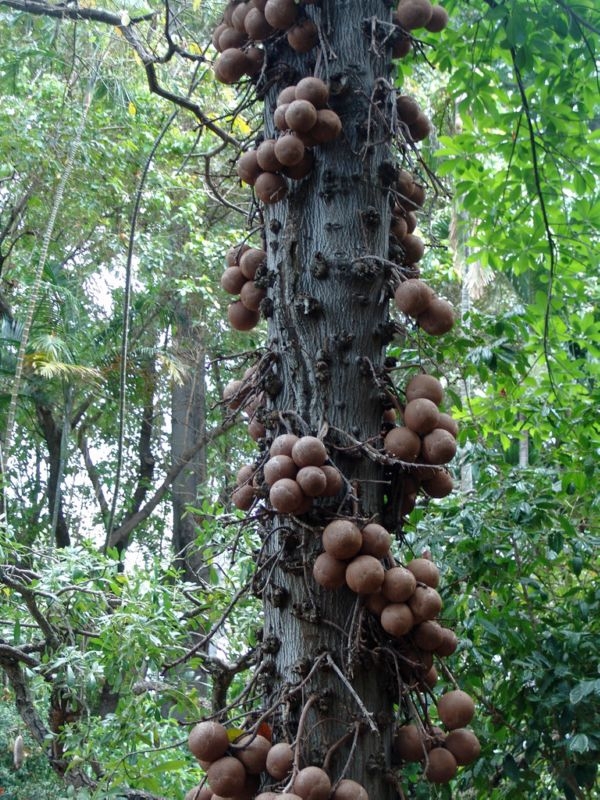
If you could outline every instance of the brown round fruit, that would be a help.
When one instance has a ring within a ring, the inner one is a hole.
[[[258,442],[266,436],[266,427],[256,419],[252,419],[249,423],[247,428],[249,436],[256,442]]]
[[[245,53],[235,47],[229,47],[222,52],[215,61],[213,68],[216,79],[220,82],[227,84],[235,84],[245,74],[248,67],[248,62]]]
[[[327,477],[321,468],[314,466],[308,466],[300,469],[296,476],[296,480],[300,486],[304,494],[308,497],[315,497],[322,496],[327,486]]]
[[[338,519],[328,524],[323,531],[322,538],[324,548],[327,553],[336,559],[343,560],[351,559],[360,551],[363,541],[361,532],[357,526],[349,520],[345,519]]]
[[[383,558],[388,554],[391,544],[392,538],[389,532],[381,525],[377,523],[369,523],[361,529],[362,543],[360,553],[366,555],[371,555],[378,559]]]
[[[272,486],[277,481],[284,478],[295,479],[298,470],[297,466],[290,456],[279,454],[270,458],[266,463],[264,467],[264,479],[268,486]]]
[[[255,472],[253,466],[246,464],[241,467],[238,471],[236,477],[236,485],[239,486],[249,483],[253,479]]]
[[[289,126],[285,119],[285,114],[290,103],[286,103],[277,107],[274,112],[273,119],[275,127],[280,131],[285,131],[289,130]]]
[[[226,751],[229,745],[229,741],[226,728],[218,722],[210,721],[205,721],[196,724],[189,734],[188,741],[188,746],[191,752],[197,759],[205,761],[214,761],[222,757]]]
[[[304,800],[328,800],[331,792],[331,782],[326,772],[321,768],[314,766],[309,766],[300,770],[293,781],[292,790]]]
[[[300,80],[296,86],[295,93],[295,99],[310,101],[316,109],[320,109],[324,108],[329,98],[329,89],[326,83],[318,78],[309,76]]]
[[[422,240],[418,237],[412,234],[407,233],[401,242],[401,246],[403,249],[406,262],[412,264],[417,262],[424,256],[424,245]]]
[[[257,196],[266,204],[275,204],[286,197],[288,190],[287,184],[284,178],[280,175],[269,172],[264,172],[256,179],[254,187]]]
[[[288,105],[296,99],[296,85],[291,85],[284,88],[279,94],[276,101],[277,107],[284,105]]]
[[[401,95],[397,97],[396,106],[398,114],[401,120],[408,125],[412,124],[417,118],[421,110],[420,106],[414,98],[406,95]]]
[[[264,50],[255,46],[252,46],[247,48],[245,52],[247,57],[248,65],[246,73],[249,77],[256,77],[263,70],[265,54]]]
[[[237,31],[232,27],[226,26],[219,35],[218,44],[218,49],[221,53],[229,49],[239,49],[247,42],[247,35],[243,32]]]
[[[375,557],[367,555],[358,555],[351,561],[346,570],[346,581],[349,588],[356,593],[360,595],[367,594],[371,594],[380,590],[383,584],[385,572],[383,565]]]
[[[425,26],[428,31],[435,33],[442,31],[448,25],[448,14],[444,8],[438,4],[432,7],[432,14],[429,21]]]
[[[400,26],[406,30],[413,30],[417,28],[423,27],[430,21],[432,14],[432,6],[429,0],[400,0],[396,14],[396,18]]]
[[[331,465],[322,465],[321,468],[326,476],[327,482],[325,491],[323,492],[323,496],[328,497],[334,497],[343,489],[343,479],[341,474],[337,468]]]
[[[292,768],[294,759],[294,751],[290,745],[283,742],[272,745],[267,755],[266,764],[266,769],[270,776],[279,781],[284,779],[290,772]]]
[[[293,24],[297,17],[298,7],[293,0],[267,0],[264,10],[264,14],[267,21],[273,28],[280,30],[285,30]]]
[[[314,157],[313,153],[305,147],[304,156],[299,163],[291,167],[287,166],[282,169],[282,173],[293,180],[300,180],[306,177],[312,171],[314,164]]]
[[[289,104],[285,114],[285,119],[286,123],[290,129],[301,133],[309,131],[316,124],[318,117],[318,113],[313,104],[305,100],[295,100]]]
[[[436,427],[431,432],[424,436],[421,449],[421,456],[424,462],[434,465],[443,465],[448,463],[454,458],[457,448],[456,440],[449,431]],[[426,401],[413,401],[411,402],[427,402]]]
[[[325,552],[319,555],[316,559],[313,566],[313,576],[318,585],[330,590],[340,588],[346,584],[345,576],[347,563],[337,559]]]
[[[438,421],[438,427],[446,430],[453,435],[454,438],[457,438],[459,430],[458,423],[448,414],[444,412],[440,412],[440,417]]]
[[[278,455],[286,455],[291,457],[293,447],[299,439],[296,435],[287,433],[289,434],[281,434],[274,439],[270,447],[269,452],[271,457]]]
[[[253,486],[247,484],[237,487],[233,492],[231,498],[234,506],[240,510],[246,511],[251,508],[255,495],[255,491]]]
[[[263,250],[258,248],[251,248],[242,254],[239,263],[239,268],[247,280],[254,280],[258,268],[266,264],[267,253]]]
[[[325,446],[321,440],[313,436],[303,436],[294,444],[291,455],[295,462],[299,467],[312,466],[319,466],[323,465],[327,458],[327,452]]]
[[[435,589],[439,585],[440,577],[439,569],[430,559],[422,558],[417,558],[410,561],[406,566],[414,575],[417,581]]]
[[[365,607],[374,615],[379,619],[384,608],[388,605],[387,599],[383,596],[382,592],[376,592],[367,596],[365,600]]]
[[[229,408],[235,410],[241,407],[245,397],[246,393],[241,391],[244,389],[244,381],[237,379],[228,382],[223,390],[222,399]]]
[[[282,165],[275,152],[276,139],[265,139],[259,146],[256,152],[258,166],[263,170],[269,172],[277,172],[281,169]]]
[[[474,701],[467,693],[461,690],[453,690],[443,695],[437,702],[437,706],[439,718],[448,730],[452,730],[465,727],[470,723],[473,717],[475,709]]]
[[[421,112],[414,123],[409,126],[409,130],[410,136],[415,143],[423,140],[429,136],[432,130],[431,122],[429,118],[425,113]]]
[[[321,144],[327,143],[332,141],[340,135],[342,128],[341,120],[335,111],[328,109],[321,109],[316,112],[317,116],[316,122],[313,129],[312,128],[311,133],[316,143]]]
[[[218,52],[222,52],[219,43],[220,35],[229,27],[225,22],[221,23],[214,29],[211,40],[213,45]]]
[[[408,570],[403,567],[399,566],[390,568],[386,571],[382,588],[383,595],[392,603],[404,603],[410,598],[417,586],[415,576]]]
[[[236,301],[229,306],[227,311],[229,322],[234,329],[240,331],[248,331],[255,327],[260,318],[260,314],[245,307],[241,301]]]
[[[267,756],[271,746],[270,741],[261,735],[246,734],[237,739],[233,748],[234,755],[244,766],[248,775],[258,775],[265,769]]]
[[[399,310],[411,317],[417,317],[420,315],[424,315],[435,298],[435,294],[431,288],[424,282],[417,278],[412,278],[401,282],[394,294],[395,303]]]
[[[274,154],[281,165],[289,167],[297,165],[303,159],[305,152],[305,146],[298,137],[291,133],[280,137],[276,142],[274,149]]]
[[[439,623],[432,620],[426,620],[415,626],[412,632],[413,642],[421,649],[430,652],[437,651],[437,647],[442,643],[443,637],[442,628]]]
[[[433,619],[440,613],[442,606],[442,601],[440,596],[436,590],[428,586],[424,587],[418,585],[408,602],[414,615],[415,623]]]
[[[239,266],[239,261],[244,253],[249,249],[250,249],[248,245],[244,243],[236,245],[229,249],[226,254],[225,257],[226,266]]]
[[[295,480],[287,478],[282,478],[274,483],[270,488],[269,497],[270,503],[277,512],[284,514],[291,514],[298,513],[303,506],[305,497],[300,487]]]
[[[480,743],[477,737],[471,730],[464,728],[459,728],[451,731],[447,736],[445,742],[445,746],[453,755],[458,765],[463,766],[470,764],[479,757],[481,748]]]
[[[400,638],[408,634],[414,626],[414,618],[410,608],[406,603],[391,603],[382,610],[380,621],[382,628],[389,634],[396,638]]]
[[[394,740],[394,749],[401,760],[409,762],[418,762],[424,760],[426,753],[425,742],[419,729],[414,724],[411,724],[400,727],[397,731]]]
[[[422,481],[421,487],[429,497],[436,498],[442,498],[447,496],[453,491],[454,483],[452,476],[444,469],[434,473],[433,476]]]
[[[369,796],[365,788],[356,781],[348,779],[343,779],[338,784],[331,796],[331,800],[369,800]]]
[[[444,394],[442,385],[439,380],[432,376],[427,374],[422,373],[414,376],[409,382],[406,387],[405,393],[407,402],[415,399],[424,398],[433,402],[438,406],[442,403]]]
[[[251,150],[242,154],[237,163],[236,170],[238,175],[241,180],[250,185],[254,185],[256,178],[260,175],[262,170],[257,161],[257,150]]]
[[[417,398],[408,402],[404,410],[404,421],[406,426],[416,433],[423,435],[428,434],[436,428],[437,423],[439,416],[439,411],[436,405],[432,401],[425,398]],[[421,448],[421,455],[423,455],[424,442]]]
[[[425,778],[432,783],[441,784],[447,783],[456,775],[457,769],[457,763],[453,755],[446,749],[442,747],[438,747],[433,749],[429,752],[427,765],[425,771]]]
[[[238,295],[246,280],[246,279],[239,267],[233,266],[225,269],[221,276],[220,283],[222,288],[228,293],[234,295]]]
[[[386,435],[384,439],[384,450],[396,458],[408,462],[414,462],[420,453],[421,445],[421,441],[416,432],[407,427],[394,427]]]
[[[458,644],[458,640],[455,633],[450,628],[442,628],[442,639],[435,652],[439,657],[446,657],[451,655],[456,651]]]
[[[240,291],[240,299],[245,307],[252,311],[259,312],[261,302],[266,296],[266,292],[264,289],[257,286],[254,281],[246,281],[245,283]]]
[[[237,794],[242,791],[246,778],[246,771],[243,765],[237,758],[230,756],[225,756],[211,763],[207,770],[207,781],[214,794],[216,794],[226,797]]]
[[[189,790],[185,795],[184,800],[211,800],[213,794],[209,787],[205,786],[201,784]]]
[[[244,20],[244,27],[247,34],[251,40],[261,42],[268,38],[274,32],[274,28],[267,22],[263,12],[256,8],[251,8],[247,13]]]
[[[317,45],[319,40],[318,29],[314,21],[308,18],[303,18],[290,28],[287,34],[287,39],[288,43],[293,50],[299,53],[307,53]]]

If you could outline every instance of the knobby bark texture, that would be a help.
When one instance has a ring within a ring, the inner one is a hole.
[[[363,442],[380,435],[382,408],[379,379],[383,376],[389,299],[386,273],[381,260],[387,258],[390,215],[389,167],[391,160],[389,125],[394,97],[390,84],[390,54],[371,46],[371,19],[388,19],[389,7],[379,0],[324,0],[320,12],[322,42],[316,62],[281,48],[282,76],[269,90],[265,99],[265,132],[272,136],[277,93],[310,73],[327,81],[331,88],[330,104],[344,123],[341,137],[316,149],[315,167],[307,179],[293,184],[286,200],[265,208],[265,234],[272,307],[268,324],[268,346],[276,356],[277,393],[272,402],[275,433],[322,435],[331,457],[348,481],[344,503],[320,501],[302,523],[290,517],[275,517],[267,533],[265,557],[275,563],[264,591],[265,607],[264,648],[271,704],[283,699],[275,720],[276,736],[292,742],[297,735],[302,754],[301,766],[326,762],[334,782],[341,774],[359,781],[374,799],[385,800],[396,795],[388,774],[394,698],[393,688],[382,679],[381,660],[386,658],[370,640],[368,620],[356,595],[346,588],[329,592],[316,585],[310,572],[324,525],[339,514],[363,520],[383,520],[385,488],[381,466],[347,447],[340,430]]]

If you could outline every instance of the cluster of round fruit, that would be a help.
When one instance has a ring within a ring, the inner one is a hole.
[[[420,328],[430,335],[440,336],[450,331],[454,324],[455,316],[452,305],[447,301],[438,297],[434,291],[425,282],[418,278],[407,278],[400,283],[395,292],[394,297],[397,308],[406,315],[415,319]]]
[[[424,28],[430,32],[437,33],[443,30],[448,22],[448,14],[442,6],[434,5],[428,0],[400,0],[396,10],[392,14],[392,21],[396,28],[392,40],[392,58],[404,58],[412,49],[412,39],[407,33],[415,29]]]
[[[255,327],[260,318],[260,305],[266,294],[265,290],[256,285],[255,280],[257,270],[266,263],[266,254],[264,250],[251,247],[246,244],[242,244],[230,249],[226,255],[226,267],[221,276],[220,282],[223,289],[228,293],[234,295],[239,295],[239,299],[231,304],[228,308],[228,319],[233,328],[240,331],[248,331]]]
[[[409,381],[405,390],[406,403],[402,415],[404,425],[392,427],[384,436],[384,448],[387,453],[404,462],[436,466],[448,464],[456,454],[458,427],[456,421],[448,414],[439,410],[443,397],[443,387],[435,377],[425,374],[417,374]],[[452,476],[445,470],[428,470],[422,470],[422,488],[430,497],[445,497],[453,490]]]
[[[299,437],[293,434],[282,434],[274,439],[269,450],[269,458],[263,467],[264,481],[269,487],[269,502],[277,513],[299,515],[311,510],[314,497],[332,497],[338,494],[344,485],[340,471],[334,466],[326,463],[328,456],[326,448],[321,440],[313,436],[305,436]]]
[[[223,400],[229,409],[235,411],[240,409],[248,416],[248,432],[251,438],[257,442],[266,436],[266,428],[256,417],[257,410],[264,403],[264,393],[258,390],[256,384],[252,382],[252,377],[255,373],[255,367],[250,367],[244,374],[243,378],[230,381],[223,390]],[[245,482],[247,477],[239,481],[238,486]]]
[[[188,737],[189,749],[206,771],[206,781],[190,790],[184,800],[253,800],[349,800],[369,800],[367,793],[361,785],[351,780],[341,780],[332,794],[332,784],[327,772],[316,766],[308,766],[296,771],[289,787],[280,792],[267,790],[257,794],[264,773],[277,782],[290,778],[294,766],[295,754],[292,746],[284,742],[273,744],[263,735],[228,731],[220,722],[204,721],[194,726]]]
[[[414,142],[422,141],[430,135],[432,128],[431,122],[426,113],[422,111],[415,99],[407,95],[399,95],[396,101],[396,107],[398,118],[404,126],[404,133],[408,132],[410,140]],[[412,181],[412,176],[409,175],[407,180]]]
[[[437,702],[438,716],[449,733],[436,726],[432,726],[431,733],[423,727],[411,723],[400,727],[396,732],[394,740],[394,751],[401,760],[407,762],[419,762],[426,761],[425,777],[431,782],[441,784],[449,782],[455,775],[459,766],[465,766],[476,760],[480,753],[480,744],[476,735],[466,727],[472,719],[474,712],[474,704],[472,698],[466,693],[460,690],[452,690],[442,695]]]

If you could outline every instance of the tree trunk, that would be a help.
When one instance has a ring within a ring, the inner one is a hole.
[[[269,526],[264,557],[278,559],[265,593],[265,623],[263,649],[267,655],[271,703],[283,700],[275,725],[279,737],[290,741],[298,735],[302,755],[300,765],[322,764],[328,750],[345,736],[347,740],[326,760],[333,780],[344,774],[364,785],[372,799],[385,800],[395,795],[388,773],[394,702],[398,702],[397,686],[388,685],[382,665],[385,655],[376,643],[370,620],[358,597],[347,588],[329,592],[313,584],[312,563],[320,548],[320,531],[336,514],[353,517],[362,522],[384,519],[385,484],[382,468],[359,451],[348,451],[345,433],[361,441],[379,439],[383,409],[381,391],[388,326],[389,278],[382,261],[387,259],[390,216],[390,122],[394,95],[389,86],[390,62],[384,47],[379,54],[371,39],[370,19],[388,19],[390,9],[378,0],[338,2],[327,0],[321,6],[322,33],[337,58],[329,60],[330,75],[317,68],[315,74],[328,80],[333,90],[329,104],[341,117],[344,131],[334,143],[316,148],[316,165],[307,179],[293,185],[287,200],[265,208],[265,225],[272,307],[268,328],[269,348],[278,356],[275,369],[281,388],[273,400],[274,418],[286,421],[272,432],[323,435],[330,455],[349,482],[344,504],[320,502],[301,522],[292,517],[275,517]],[[280,89],[306,74],[306,63],[294,55],[288,77],[269,90],[265,107],[266,135],[272,134],[275,99]],[[315,668],[301,691],[292,689]]]

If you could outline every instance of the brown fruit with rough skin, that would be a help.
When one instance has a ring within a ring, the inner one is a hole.
[[[269,172],[264,172],[256,179],[254,187],[257,196],[266,204],[273,204],[279,202],[287,195],[288,189],[285,179],[280,175]]]
[[[266,296],[266,291],[255,284],[254,281],[246,281],[240,291],[240,299],[244,306],[250,310],[257,312],[260,310],[260,305],[262,301]]]
[[[403,248],[405,257],[407,263],[416,263],[424,256],[424,244],[420,238],[412,234],[408,234],[401,240],[401,247]]]
[[[271,746],[270,741],[261,735],[246,734],[240,737],[235,743],[233,750],[235,756],[244,766],[249,775],[258,775],[265,769],[267,756]]]
[[[397,731],[395,736],[393,745],[395,751],[401,760],[409,762],[418,762],[424,759],[426,754],[425,742],[421,733],[415,725],[410,724],[400,727]]]
[[[303,506],[305,497],[300,487],[295,480],[287,478],[282,478],[277,481],[270,487],[269,498],[271,504],[276,511],[283,514],[293,514],[298,513]]]
[[[366,555],[370,555],[378,559],[383,558],[388,554],[391,544],[392,538],[389,532],[382,526],[377,523],[369,523],[361,529],[362,543],[360,553]]]
[[[358,594],[371,594],[380,590],[383,584],[385,572],[383,565],[377,559],[372,556],[366,555],[358,555],[351,561],[346,570],[346,580],[347,584],[351,590]]]
[[[386,571],[382,588],[382,593],[390,603],[404,603],[410,598],[417,586],[415,576],[408,570],[403,567],[399,566],[390,568]]]
[[[247,13],[245,17],[244,24],[245,30],[249,37],[254,41],[264,41],[274,32],[274,28],[267,22],[263,12],[256,8],[251,8]]]
[[[396,638],[400,638],[408,634],[411,630],[414,624],[414,618],[410,608],[406,603],[391,603],[382,610],[380,621],[382,628],[389,634]]]
[[[235,330],[242,331],[248,331],[255,327],[260,318],[260,314],[245,307],[241,301],[236,301],[228,307],[227,313],[230,324]]]
[[[286,103],[279,106],[275,109],[273,119],[275,127],[279,130],[283,132],[289,130],[289,126],[285,119],[285,114],[290,103]]]
[[[212,721],[204,721],[195,725],[188,737],[188,746],[191,752],[197,759],[205,761],[214,761],[222,757],[226,751],[229,745],[229,741],[226,728],[219,723]]]
[[[438,680],[438,672],[433,664],[428,671],[424,676],[422,680],[425,685],[431,689],[437,684]]]
[[[290,456],[279,454],[270,458],[264,466],[264,479],[267,485],[271,486],[279,480],[284,478],[295,479],[298,470],[297,466]]]
[[[448,14],[442,6],[438,5],[434,5],[432,9],[432,14],[428,23],[424,26],[429,32],[437,33],[443,30],[448,25]]]
[[[211,41],[214,48],[220,53],[222,49],[219,44],[219,40],[220,36],[229,26],[223,22],[216,27],[213,32]]]
[[[313,49],[318,43],[319,39],[317,26],[312,19],[304,18],[290,28],[287,34],[287,39],[288,43],[293,50],[299,53],[306,53]]]
[[[402,461],[410,462],[414,462],[420,453],[421,445],[421,441],[416,432],[406,427],[395,427],[388,432],[384,439],[384,450]]]
[[[244,152],[238,160],[236,167],[237,174],[241,180],[250,185],[254,185],[257,177],[261,174],[262,170],[257,160],[257,151],[255,150]]]
[[[401,95],[397,97],[396,106],[398,114],[401,120],[408,125],[412,124],[417,118],[421,110],[420,106],[414,98],[406,95]]]
[[[412,48],[412,43],[410,39],[402,34],[397,30],[391,40],[392,44],[392,52],[391,54],[393,59],[403,58],[411,52]]]
[[[415,619],[415,623],[433,619],[439,614],[442,608],[442,601],[440,596],[436,590],[428,586],[418,586],[408,602]]]
[[[183,800],[211,800],[213,794],[209,787],[203,785],[199,785],[194,787],[187,792]]]
[[[457,770],[457,763],[453,755],[446,749],[442,747],[438,747],[433,749],[429,752],[427,765],[425,771],[425,778],[432,783],[442,784],[448,783],[456,774]]]
[[[318,113],[313,104],[305,100],[293,100],[289,105],[285,113],[285,119],[286,123],[291,130],[302,133],[311,130],[317,121],[318,117]]]
[[[432,6],[429,0],[400,0],[396,13],[396,18],[399,25],[406,30],[413,30],[425,26],[431,18],[432,14]]]
[[[413,642],[421,649],[430,652],[436,651],[438,646],[442,643],[443,637],[442,628],[437,621],[430,620],[426,620],[414,627],[412,632]]]
[[[423,140],[429,136],[432,130],[431,122],[428,116],[422,111],[415,122],[409,126],[409,130],[410,136],[415,143]]]
[[[244,381],[237,379],[229,382],[224,388],[222,398],[226,405],[231,409],[236,410],[241,407],[248,391],[241,391],[244,387]]]
[[[242,466],[238,471],[236,477],[236,485],[239,486],[249,483],[253,479],[255,472],[253,466],[247,464]]]
[[[425,398],[417,398],[407,403],[404,410],[404,421],[406,426],[416,433],[423,435],[428,434],[435,429],[439,418],[439,411],[435,403]],[[423,457],[423,444],[421,447],[421,454]]]
[[[418,222],[416,215],[413,211],[406,211],[405,216],[408,228],[408,233],[412,233],[416,229]]]
[[[264,139],[257,149],[256,156],[258,165],[262,170],[273,173],[277,172],[281,169],[282,165],[275,152],[276,140],[274,139]]]
[[[232,756],[225,756],[211,763],[207,770],[207,781],[214,794],[218,794],[224,797],[234,795],[242,791],[246,778],[246,771],[242,763],[236,758]]]
[[[282,168],[282,173],[293,180],[300,180],[307,176],[312,171],[314,164],[314,157],[313,153],[305,147],[304,156],[299,163],[291,167],[287,166]]]
[[[258,248],[251,248],[243,253],[239,262],[239,267],[242,273],[247,280],[254,280],[258,268],[266,264],[267,253],[263,250]]]
[[[340,135],[342,128],[341,120],[335,111],[328,109],[321,109],[316,112],[317,116],[316,122],[311,132],[316,143],[321,144],[327,143],[332,141]]]
[[[314,766],[309,766],[300,770],[293,781],[292,790],[304,800],[328,800],[331,792],[331,782],[326,772],[321,768]]]
[[[336,467],[329,465],[322,465],[321,468],[326,476],[327,481],[326,488],[322,496],[329,497],[335,496],[343,489],[343,479],[341,474]]]
[[[376,592],[366,597],[365,604],[366,608],[379,619],[384,608],[388,605],[388,601],[381,592]]]
[[[273,28],[280,30],[285,30],[293,24],[297,17],[298,7],[293,0],[267,0],[264,10],[264,14],[267,21]]]
[[[448,730],[452,730],[465,727],[470,723],[473,717],[475,709],[474,701],[467,693],[461,690],[453,690],[443,695],[437,702],[437,706],[439,718]]]
[[[449,463],[454,457],[456,453],[457,447],[456,439],[446,430],[437,427],[425,436],[424,436],[421,449],[421,456],[424,462],[434,465],[443,465]]]
[[[247,511],[251,508],[255,495],[255,489],[250,485],[246,484],[238,487],[232,492],[232,501],[235,507],[241,510]]]
[[[464,766],[473,762],[479,757],[481,748],[480,743],[477,737],[471,730],[464,728],[458,728],[450,732],[447,736],[445,742],[445,747],[451,752],[459,766]]]
[[[266,427],[256,419],[252,419],[248,425],[248,433],[252,439],[256,442],[260,441],[262,439],[266,436]]]
[[[407,199],[411,197],[414,189],[414,180],[412,174],[406,170],[400,169],[396,177],[396,191],[402,196],[403,200]]]
[[[219,35],[218,44],[218,50],[222,53],[230,49],[239,49],[247,42],[247,36],[245,33],[237,31],[232,26],[226,26]]]
[[[425,195],[425,188],[421,184],[415,183],[413,187],[413,191],[411,195],[409,203],[411,207],[416,208],[421,208],[424,204],[426,196]]]
[[[435,651],[437,656],[446,657],[451,655],[456,651],[458,644],[458,640],[455,633],[450,629],[446,628],[442,628],[442,639]]]
[[[280,742],[272,746],[267,756],[266,763],[266,769],[270,776],[278,780],[283,780],[291,771],[293,765],[294,755],[294,751],[290,745],[286,743]]]
[[[279,94],[276,101],[277,107],[284,105],[288,105],[296,99],[296,85],[291,85],[284,88]]]
[[[394,236],[400,241],[407,235],[408,231],[408,227],[405,219],[401,216],[393,216],[390,228],[390,233]]]
[[[400,283],[395,292],[394,297],[396,305],[400,311],[412,317],[417,317],[425,313],[435,298],[435,294],[431,288],[424,282],[417,278],[411,278]]]
[[[246,281],[246,279],[239,267],[235,266],[227,268],[222,274],[220,280],[221,287],[228,293],[233,295],[237,295]]]
[[[434,297],[425,310],[419,313],[417,317],[417,322],[424,331],[432,336],[442,336],[446,333],[451,330],[454,323],[454,310],[448,301],[444,300],[440,297]]]
[[[296,476],[296,480],[300,486],[304,494],[308,497],[318,497],[323,495],[327,485],[327,479],[325,474],[320,467],[312,466],[308,466],[300,469]]]
[[[313,576],[316,582],[321,586],[330,590],[340,588],[346,584],[345,575],[347,566],[346,562],[337,559],[325,552],[319,555],[316,559],[313,566]]]
[[[312,103],[316,109],[320,109],[324,108],[329,98],[329,89],[326,83],[318,78],[309,76],[300,80],[296,86],[295,91],[295,99],[301,100],[306,100]]]
[[[369,796],[365,788],[355,781],[348,779],[342,779],[331,796],[331,800],[369,800]]]
[[[281,434],[274,439],[270,447],[269,452],[271,457],[278,455],[286,455],[291,457],[293,447],[299,439],[295,434],[291,434]]]
[[[305,147],[301,140],[293,134],[286,134],[278,139],[275,144],[274,151],[275,156],[281,165],[289,167],[294,166],[300,162],[304,156],[305,151]]]
[[[422,373],[414,376],[409,382],[406,387],[405,393],[407,402],[415,399],[424,398],[434,402],[438,407],[442,402],[444,394],[442,385],[439,380],[432,376],[427,374]]]
[[[235,84],[245,74],[248,67],[248,62],[245,54],[239,48],[231,47],[224,50],[218,57],[215,62],[213,67],[215,78],[219,81],[226,84]]]
[[[249,249],[249,245],[243,243],[234,246],[227,251],[225,257],[226,266],[239,266],[239,261],[244,253]]]
[[[405,567],[412,572],[418,582],[423,583],[430,587],[435,589],[439,585],[440,577],[439,569],[430,559],[422,558],[417,558],[410,561]]]
[[[260,48],[253,46],[247,48],[245,52],[247,57],[248,65],[246,73],[250,77],[255,77],[262,71],[264,64],[265,52]]]
[[[240,2],[235,7],[231,15],[231,24],[234,29],[241,32],[245,32],[244,21],[247,14],[251,7],[247,2]]]
[[[310,436],[303,436],[294,444],[291,455],[295,462],[299,467],[312,466],[319,466],[323,465],[327,458],[327,452],[325,446],[321,440],[316,437]]]
[[[440,417],[438,421],[438,427],[448,431],[455,438],[457,438],[459,430],[459,426],[456,420],[455,420],[448,414],[444,412],[440,412]]]
[[[395,425],[397,421],[398,417],[397,412],[395,408],[386,408],[383,412],[382,417],[382,421],[385,423]]]
[[[434,473],[433,476],[422,481],[421,487],[429,497],[436,498],[442,498],[447,496],[454,490],[454,482],[452,477],[449,472],[444,470]]]
[[[323,546],[326,552],[333,557],[340,560],[345,560],[353,558],[359,551],[362,545],[362,536],[361,532],[357,526],[349,520],[343,519],[338,519],[328,524],[323,531],[322,538]]]

